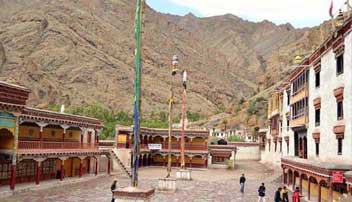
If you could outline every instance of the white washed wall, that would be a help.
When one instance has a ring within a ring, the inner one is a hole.
[[[346,37],[344,43],[345,47],[344,58],[344,73],[337,76],[336,73],[336,62],[333,50],[329,50],[321,59],[320,85],[319,89],[315,87],[315,72],[312,66],[309,75],[309,125],[307,137],[308,139],[308,158],[316,158],[315,151],[315,142],[311,135],[315,128],[320,129],[320,151],[319,158],[323,160],[331,159],[344,160],[352,160],[352,139],[351,135],[352,111],[352,56],[351,52],[352,50],[352,37],[350,32]],[[337,141],[336,136],[333,132],[333,127],[337,122],[337,105],[333,90],[339,87],[344,87],[344,98],[343,102],[345,127],[345,131],[343,143],[343,155],[337,155]],[[313,104],[313,100],[318,97],[321,97],[321,106],[320,125],[319,127],[315,127],[315,109]]]

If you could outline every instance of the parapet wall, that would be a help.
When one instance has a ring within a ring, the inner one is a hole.
[[[237,149],[235,160],[258,160],[258,162],[261,158],[261,155],[259,145],[259,143],[241,142],[231,142],[230,145],[235,145]]]

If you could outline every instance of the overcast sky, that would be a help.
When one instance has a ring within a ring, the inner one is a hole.
[[[199,17],[203,17],[226,14],[230,13],[245,19],[248,20],[257,22],[266,19],[277,24],[291,23],[294,27],[309,27],[317,25],[330,18],[329,15],[329,8],[332,0],[147,0],[147,2],[151,7],[160,12],[180,15],[184,15],[190,12]],[[333,0],[334,6],[333,14],[336,14],[340,8],[345,8],[344,3],[347,0]]]

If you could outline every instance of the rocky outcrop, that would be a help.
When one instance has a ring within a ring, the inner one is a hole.
[[[51,104],[61,104],[77,106],[99,102],[115,110],[131,111],[133,99],[134,57],[134,25],[135,1],[125,0],[74,0],[60,0],[56,1],[44,0],[0,0],[0,80],[14,81],[33,90],[29,101],[30,105],[46,108]],[[143,111],[148,112],[167,109],[170,72],[170,58],[175,54],[179,55],[181,68],[187,68],[189,72],[189,87],[188,102],[190,111],[212,114],[222,107],[235,103],[243,97],[249,97],[257,91],[259,80],[267,86],[279,79],[295,54],[308,52],[325,38],[326,26],[309,29],[295,29],[289,24],[278,26],[268,21],[252,23],[232,15],[228,15],[205,18],[197,18],[192,13],[183,17],[158,13],[147,6],[145,20],[145,29],[143,41]],[[181,84],[176,90],[176,108],[180,105]],[[177,83],[181,82],[179,77]]]

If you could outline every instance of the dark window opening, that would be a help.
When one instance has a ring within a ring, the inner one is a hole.
[[[289,131],[289,123],[290,125],[289,117],[287,117],[286,126],[287,124],[287,131]]]
[[[274,150],[276,153],[277,149],[277,142],[275,142],[275,150]]]
[[[280,142],[280,154],[282,151],[282,142]]]
[[[319,126],[320,124],[320,109],[316,109],[315,112],[315,126]]]
[[[289,142],[285,143],[287,144],[287,154],[289,154]]]
[[[336,58],[336,65],[337,71],[337,75],[342,74],[344,71],[344,65],[343,58],[343,54],[342,54]]]
[[[315,147],[316,151],[316,156],[319,156],[319,144],[320,143],[316,142],[316,149]]]
[[[342,120],[343,118],[343,101],[338,101],[337,104],[337,118],[338,120]]]
[[[342,138],[339,138],[338,141],[338,155],[342,155],[343,140]]]
[[[320,71],[317,71],[315,74],[315,87],[319,87],[320,85]]]

